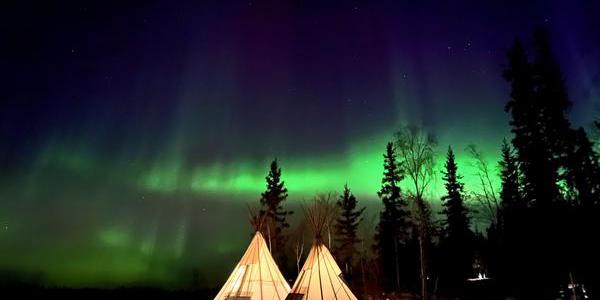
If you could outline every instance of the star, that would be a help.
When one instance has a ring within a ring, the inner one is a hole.
[[[471,41],[467,41],[465,44],[464,49],[464,51],[466,51],[470,48],[472,44],[471,45]]]

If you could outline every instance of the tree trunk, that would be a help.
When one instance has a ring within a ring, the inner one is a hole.
[[[395,254],[395,271],[396,281],[396,289],[399,290],[400,288],[399,270],[398,245],[398,241],[397,237],[394,238]]]
[[[423,234],[420,234],[419,240],[420,256],[420,267],[421,289],[421,295],[423,300],[427,300],[427,288],[426,267],[425,260],[424,241]]]
[[[365,275],[364,258],[365,254],[364,247],[364,241],[361,241],[361,259],[360,257],[361,265],[361,273],[363,289],[363,298],[366,299],[367,299],[366,277]]]

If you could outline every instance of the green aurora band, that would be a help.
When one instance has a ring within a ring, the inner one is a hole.
[[[383,171],[383,150],[387,142],[392,139],[382,136],[361,143],[342,154],[329,154],[318,157],[297,159],[285,157],[278,157],[283,171],[283,177],[292,199],[309,198],[315,194],[340,191],[346,182],[358,196],[373,198],[379,188]],[[158,162],[149,170],[143,172],[139,178],[139,184],[148,191],[167,193],[178,191],[187,191],[200,194],[240,194],[255,199],[265,188],[264,178],[268,170],[269,158],[262,161],[241,161],[224,164],[218,163],[190,168],[183,165],[183,158],[175,157],[174,158]],[[461,148],[455,149],[460,170],[464,182],[469,190],[475,191],[481,183],[474,159],[465,151],[466,145]],[[495,145],[477,146],[483,152],[491,171],[493,183],[498,186],[498,177],[497,162],[498,152]],[[433,179],[427,197],[432,201],[437,201],[444,192],[440,174]],[[436,170],[441,170],[445,161],[446,147],[440,146],[436,158]],[[411,187],[408,180],[404,180],[404,189],[409,191]]]

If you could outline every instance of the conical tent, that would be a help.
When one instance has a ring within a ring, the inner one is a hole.
[[[322,243],[315,243],[312,247],[305,263],[287,299],[292,300],[310,300],[357,299],[347,286],[342,277],[342,272],[327,247]]]
[[[285,299],[289,292],[290,288],[277,266],[270,253],[266,243],[261,233],[257,231],[248,248],[243,256],[215,298],[215,300],[281,300]]]
[[[315,241],[287,299],[288,300],[338,300],[357,299],[346,284],[342,276],[342,272],[329,251],[322,241],[321,233],[329,221],[331,214],[331,208],[327,202],[317,202],[313,207],[306,209],[307,219],[312,226],[315,233]]]

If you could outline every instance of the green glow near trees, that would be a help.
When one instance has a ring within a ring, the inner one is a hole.
[[[308,197],[320,192],[339,191],[347,183],[358,196],[374,197],[381,180],[383,168],[383,150],[387,141],[386,137],[372,140],[368,143],[360,143],[345,153],[337,154],[328,154],[320,157],[308,158],[279,157],[281,162],[283,178],[289,190],[291,199],[297,200]],[[247,194],[251,197],[258,196],[264,188],[264,179],[268,166],[268,158],[260,163],[246,161],[242,162],[215,163],[205,166],[198,166],[190,170],[182,167],[182,158],[175,158],[168,161],[161,162],[146,173],[142,173],[140,184],[149,191],[166,193],[176,191],[189,191],[200,194],[222,195],[231,194]],[[466,151],[457,151],[457,160],[463,176],[467,190],[475,190],[479,188],[479,179],[471,158]],[[428,198],[437,201],[443,190],[441,175],[434,178]],[[488,162],[493,171],[497,169],[497,156],[495,151],[493,155],[488,155]],[[436,169],[440,170],[444,162],[444,156],[438,154],[436,161]],[[494,151],[495,146],[485,147],[488,152]],[[493,179],[498,182],[496,171]],[[406,185],[404,190],[409,190],[410,186]]]

